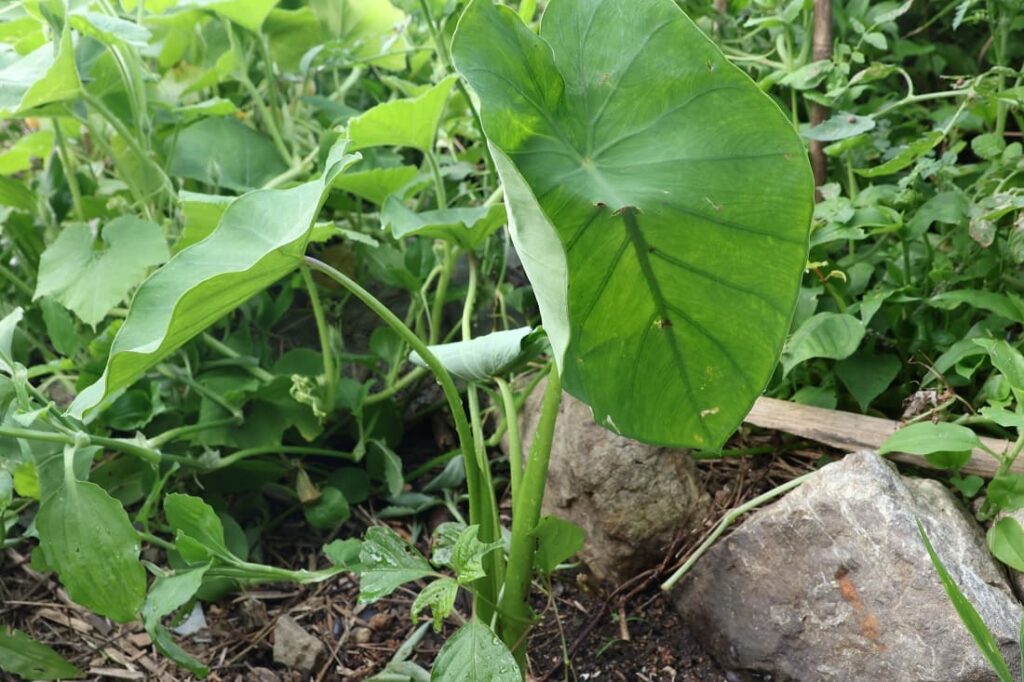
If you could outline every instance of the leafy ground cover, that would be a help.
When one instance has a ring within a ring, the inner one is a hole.
[[[993,483],[957,474],[979,434],[1016,437],[1021,425],[1024,232],[1021,9],[1018,2],[833,2],[832,39],[814,41],[815,2],[645,2],[630,5],[572,0],[515,3],[501,12],[486,0],[258,0],[25,0],[0,7],[0,526],[7,566],[55,576],[70,600],[114,622],[138,622],[163,655],[199,675],[214,661],[184,653],[167,630],[172,615],[264,583],[322,584],[360,570],[362,600],[385,597],[407,581],[432,580],[408,606],[474,645],[491,646],[498,679],[523,665],[531,568],[553,575],[579,538],[557,521],[536,532],[544,471],[521,470],[516,446],[507,462],[496,450],[526,394],[554,364],[565,386],[592,406],[599,421],[630,436],[717,453],[763,386],[772,397],[920,422],[891,447],[927,455],[964,497],[984,496],[982,516],[1024,506],[1010,451]],[[1014,566],[1024,541],[1019,525],[1001,521],[989,536],[994,554]],[[306,562],[283,560],[274,538],[302,523]],[[780,456],[801,444],[738,440],[723,453]],[[701,225],[700,239],[681,239],[675,225]],[[512,538],[506,563],[501,534],[510,511]],[[499,643],[481,634],[497,610]],[[809,146],[819,195],[812,208]],[[681,362],[687,352],[702,360],[696,371]],[[9,650],[22,636],[2,633]]]

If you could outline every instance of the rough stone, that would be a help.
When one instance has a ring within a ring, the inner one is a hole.
[[[1012,669],[1019,667],[1018,630],[1022,611],[1002,571],[987,552],[982,531],[951,494],[936,481],[901,477],[892,465],[870,452],[853,454],[827,466],[780,501],[757,512],[703,557],[672,595],[683,617],[723,666],[741,671],[770,673],[774,680],[922,680],[969,682],[997,679],[958,617],[923,546],[915,521],[919,517],[943,563],[992,631]]]
[[[686,451],[650,446],[619,436],[595,423],[589,407],[563,392],[552,448],[543,513],[558,516],[580,525],[586,533],[586,544],[579,557],[599,581],[615,585],[656,564],[664,558],[664,551],[678,532],[702,520],[709,499],[699,481],[693,461]],[[521,426],[525,454],[529,452],[545,386],[543,382],[532,394],[523,411]]]
[[[326,647],[319,639],[308,633],[290,616],[283,615],[275,622],[274,633],[273,658],[274,662],[306,673],[312,672],[319,662],[326,654]]]

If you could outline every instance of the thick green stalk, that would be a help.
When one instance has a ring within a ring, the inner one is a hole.
[[[546,483],[552,443],[561,397],[561,387],[557,367],[552,363],[540,414],[518,496],[513,499],[512,532],[508,566],[500,608],[507,618],[502,625],[500,635],[514,655],[525,674],[526,650],[526,638],[532,619],[532,612],[528,602],[536,548],[533,533],[539,521]]]
[[[470,518],[472,523],[480,523],[482,511],[479,507],[483,497],[479,489],[480,473],[477,466],[475,440],[458,390],[449,372],[421,339],[378,299],[352,279],[334,268],[308,255],[305,259],[308,266],[336,281],[359,299],[375,313],[413,349],[417,352],[433,373],[440,385],[451,410],[465,463],[470,506]],[[476,614],[486,622],[490,620],[497,595],[497,586],[485,578],[477,588],[479,594],[475,600]]]
[[[325,391],[326,397],[324,411],[329,412],[333,411],[335,403],[337,382],[338,382],[337,370],[328,327],[324,313],[316,283],[313,279],[308,267],[302,265],[300,269],[311,302],[321,347],[325,380]]]

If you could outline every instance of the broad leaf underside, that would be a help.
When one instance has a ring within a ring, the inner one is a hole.
[[[567,292],[538,291],[538,296],[564,300],[567,330],[542,307],[568,389],[592,406],[597,420],[623,434],[651,442],[717,448],[735,429],[771,376],[788,328],[806,258],[813,184],[803,145],[778,107],[724,57],[671,0],[551,0],[537,37],[511,11],[477,0],[464,13],[453,47],[457,66],[481,98],[484,126],[509,193],[511,217],[519,234],[554,229],[564,251]],[[518,179],[533,193],[525,202],[512,197]],[[529,214],[531,200],[551,225],[539,225]]]

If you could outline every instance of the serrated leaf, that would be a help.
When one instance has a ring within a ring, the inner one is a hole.
[[[381,215],[382,227],[391,232],[392,236],[398,239],[414,236],[445,240],[458,245],[467,251],[473,251],[481,247],[485,240],[505,223],[506,215],[504,206],[498,204],[487,207],[467,207],[427,211],[418,213],[411,211],[396,197],[390,196],[385,203]]]
[[[477,620],[473,619],[460,628],[444,645],[439,652],[433,666],[431,677],[431,682],[521,682],[522,678],[519,668],[510,651],[490,628]]]
[[[375,526],[368,529],[362,544],[359,556],[361,566],[359,603],[372,602],[391,593],[402,585],[432,575],[434,572],[427,560],[415,549],[388,527]]]
[[[456,76],[449,76],[418,97],[387,101],[348,121],[348,133],[351,151],[377,146],[401,146],[414,148],[424,152],[432,151],[436,132],[446,103],[451,90],[457,80]]]
[[[333,149],[323,174],[318,178],[287,190],[258,190],[237,199],[226,210],[216,230],[205,240],[179,252],[145,281],[137,290],[127,317],[114,339],[104,372],[100,379],[80,393],[70,407],[70,412],[78,416],[97,405],[109,394],[132,383],[141,374],[227,313],[298,267],[304,254],[309,233],[335,177],[358,157],[345,155],[342,143]]]
[[[982,445],[979,438],[972,430],[965,426],[949,423],[920,422],[904,427],[889,436],[879,448],[879,454],[898,452],[921,455],[928,455],[934,453],[957,452],[955,453],[969,452]]]
[[[486,573],[483,567],[483,558],[491,552],[499,549],[503,546],[499,540],[492,543],[484,543],[479,540],[479,526],[471,525],[462,530],[451,549],[451,554],[446,563],[451,568],[455,571],[460,584],[468,585],[484,577]]]
[[[717,447],[733,432],[771,376],[790,321],[806,259],[813,182],[802,143],[782,111],[718,50],[671,0],[639,0],[627,3],[563,0],[549,2],[538,36],[511,9],[476,0],[464,12],[451,47],[456,67],[479,96],[484,130],[505,189],[513,239],[536,295],[566,389],[591,406],[597,422],[628,436],[665,444]],[[622,386],[631,386],[629,401],[622,398]]]
[[[523,353],[528,351],[531,346],[527,342],[534,330],[528,326],[519,329],[495,332],[464,341],[428,346],[430,350],[453,376],[467,381],[482,382],[503,374],[505,368],[517,364]],[[410,354],[410,362],[421,367],[426,367],[425,361],[415,351]]]
[[[971,149],[977,156],[985,160],[993,160],[1000,156],[1006,148],[1005,137],[996,133],[984,133],[975,137],[971,141]]]
[[[787,343],[781,359],[782,364],[786,373],[799,364],[809,359],[824,358],[842,360],[852,355],[857,349],[865,333],[865,327],[862,321],[852,315],[826,312],[816,314],[804,322],[792,335]]]
[[[35,641],[18,629],[0,628],[0,669],[10,674],[16,675],[26,680],[44,680],[79,679],[85,676],[82,671],[67,661],[50,647]]]
[[[128,622],[135,619],[145,597],[146,585],[145,571],[139,561],[140,549],[138,537],[122,505],[94,483],[65,478],[64,486],[43,500],[36,518],[36,526],[48,561],[57,572],[70,597],[78,603],[117,622]]]
[[[418,594],[411,607],[411,616],[414,623],[418,623],[420,613],[426,609],[430,609],[434,625],[435,632],[440,632],[445,618],[452,612],[459,587],[458,583],[450,578],[440,578],[430,583]]]
[[[131,216],[122,216],[105,225],[100,234],[102,248],[94,248],[94,235],[89,226],[81,223],[73,223],[65,227],[54,242],[50,244],[41,256],[34,300],[46,295],[53,298],[73,312],[84,322],[94,327],[101,322],[110,310],[122,302],[131,290],[143,280],[149,268],[167,260],[169,253],[161,228],[154,223]]]

